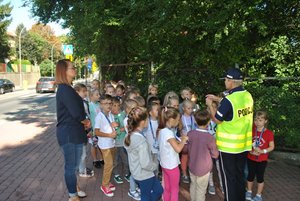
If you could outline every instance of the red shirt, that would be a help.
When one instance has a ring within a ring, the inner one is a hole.
[[[254,146],[259,140],[258,146],[261,150],[266,149],[269,147],[269,142],[274,141],[274,136],[273,132],[265,128],[263,133],[261,136],[261,132],[257,131],[256,133],[256,127],[253,127],[252,134],[252,142]],[[248,158],[251,160],[259,162],[263,161],[267,161],[268,159],[268,153],[265,154],[263,153],[258,156],[250,154],[252,153],[250,151],[248,154]],[[253,152],[253,148],[252,146],[252,150]]]

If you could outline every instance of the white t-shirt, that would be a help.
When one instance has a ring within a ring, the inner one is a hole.
[[[158,153],[158,149],[154,148],[155,143],[155,139],[156,139],[156,143],[158,143],[157,140],[158,142],[157,136],[156,138],[157,134],[158,122],[157,120],[149,120],[149,123],[146,131],[145,136],[151,148],[151,152],[154,153]],[[151,128],[152,125],[152,130]],[[150,123],[151,121],[151,125]]]
[[[175,133],[171,130],[168,128],[163,128],[159,133],[159,139],[158,137],[159,143],[160,162],[160,165],[164,168],[169,169],[173,169],[177,167],[180,164],[179,155],[173,148],[171,145],[168,141],[168,140],[172,138],[176,139],[175,137]]]
[[[110,124],[112,122],[114,122],[114,118],[110,111],[107,117],[101,112],[99,112],[96,117],[95,122],[95,129],[99,129],[101,132],[106,133],[111,133],[113,132],[112,128]],[[113,148],[115,145],[115,141],[113,138],[105,137],[99,137],[98,135],[98,145],[100,149],[106,149]],[[109,118],[109,122],[108,120]]]

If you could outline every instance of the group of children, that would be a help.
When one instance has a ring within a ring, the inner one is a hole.
[[[113,197],[116,186],[110,182],[112,177],[117,184],[123,183],[124,179],[130,183],[129,196],[136,200],[159,200],[162,196],[164,201],[178,201],[180,180],[185,183],[190,183],[190,190],[191,200],[204,200],[207,189],[210,194],[216,194],[212,172],[213,164],[216,164],[221,190],[222,186],[218,157],[218,152],[215,139],[216,124],[211,119],[210,111],[200,108],[191,89],[187,87],[181,90],[181,103],[178,95],[172,91],[167,93],[162,102],[158,95],[158,85],[149,85],[147,98],[145,99],[140,95],[140,91],[134,87],[127,88],[122,81],[115,86],[109,83],[100,88],[99,80],[93,80],[89,88],[82,84],[78,84],[73,87],[83,99],[83,103],[85,107],[87,116],[91,121],[92,129],[87,131],[94,167],[99,168],[103,167],[102,183],[100,189],[106,196]],[[257,176],[258,188],[257,195],[261,197],[263,186],[263,176],[268,156],[264,150],[272,151],[274,147],[273,133],[265,128],[268,119],[266,113],[258,112],[255,118],[255,125],[253,135],[254,142],[253,151],[248,153],[248,161],[249,173],[248,177],[246,199],[252,200],[252,189],[254,177]],[[93,170],[86,168],[85,161],[87,155],[85,146],[79,171],[79,175],[83,177],[90,177],[94,174]],[[163,188],[158,178],[162,172]],[[263,138],[265,143],[259,144]],[[217,102],[214,107],[218,107]]]

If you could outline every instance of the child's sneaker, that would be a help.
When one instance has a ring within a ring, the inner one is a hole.
[[[130,182],[130,174],[126,174],[124,177],[124,179],[128,182]]]
[[[83,171],[85,172],[79,173],[80,178],[81,177],[93,177],[94,175],[94,171],[87,168]]]
[[[79,186],[77,184],[77,194],[79,198],[83,198],[88,196],[87,195],[84,191],[80,190]]]
[[[250,201],[262,201],[262,196],[261,195],[257,195]]]
[[[102,185],[101,186],[100,188],[101,190],[105,195],[109,197],[113,197],[114,195],[114,194],[111,189],[106,187]]]
[[[116,189],[116,187],[112,184],[110,182],[109,187],[111,191],[115,191]]]
[[[141,200],[140,194],[136,191],[133,191],[133,192],[129,190],[128,195],[129,196],[135,200],[139,200],[137,201]]]
[[[93,166],[96,168],[101,168],[102,166],[100,162],[101,161],[93,161]]]
[[[216,194],[215,187],[213,185],[209,185],[208,189],[208,193],[212,195],[215,195]]]
[[[118,184],[122,184],[123,182],[122,177],[121,179],[120,175],[115,175],[114,177],[114,181]]]
[[[182,176],[182,182],[187,184],[191,181],[189,181],[189,177],[187,176]]]
[[[252,192],[248,191],[246,191],[245,198],[246,200],[251,201],[252,199]]]

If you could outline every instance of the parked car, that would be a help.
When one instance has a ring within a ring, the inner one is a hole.
[[[3,94],[7,92],[13,92],[15,90],[15,86],[13,82],[7,79],[0,79],[0,94]]]
[[[55,92],[57,87],[57,86],[55,82],[55,78],[53,77],[41,77],[36,84],[36,91],[37,93],[48,92]]]

